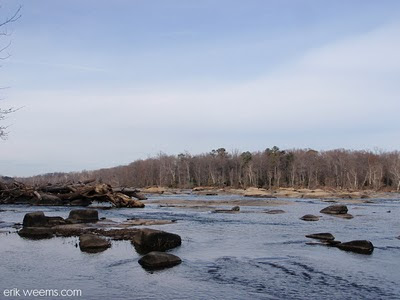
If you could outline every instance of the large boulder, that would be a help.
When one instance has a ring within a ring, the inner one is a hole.
[[[148,253],[152,251],[165,251],[176,247],[181,245],[181,238],[179,235],[167,232],[151,229],[146,228],[141,230],[138,234],[137,233],[132,241],[138,253]]]
[[[45,239],[53,237],[53,232],[51,228],[47,227],[23,227],[22,229],[18,231],[19,236],[26,238],[33,239]]]
[[[372,254],[374,248],[373,244],[369,241],[365,240],[356,240],[352,241],[338,244],[337,247],[342,250],[354,252],[362,254]]]
[[[95,253],[103,251],[110,247],[111,247],[111,243],[107,240],[104,238],[97,236],[93,234],[82,234],[79,238],[79,246],[81,250],[82,251],[86,252]]]
[[[337,215],[342,214],[347,214],[348,210],[347,206],[345,205],[332,205],[325,208],[320,211],[321,213]]]
[[[43,227],[47,226],[47,221],[46,217],[42,211],[37,211],[39,212],[35,212],[27,213],[24,217],[23,222],[23,226],[26,227]]]
[[[138,262],[143,268],[153,270],[158,269],[169,268],[177,265],[181,263],[181,259],[177,256],[168,253],[153,251],[142,257]]]
[[[319,217],[314,215],[308,214],[306,215],[302,216],[304,217],[299,218],[304,221],[319,221]]]
[[[71,210],[69,214],[69,216],[67,220],[72,223],[87,223],[96,222],[99,220],[98,216],[98,212],[97,210],[89,209],[77,209],[75,210]]]

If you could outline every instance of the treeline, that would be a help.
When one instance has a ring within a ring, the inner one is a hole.
[[[396,151],[389,152],[355,151],[340,149],[325,151],[318,151],[306,149],[280,150],[277,146],[264,151],[252,152],[227,151],[223,148],[199,155],[192,155],[188,153],[182,153],[178,155],[168,155],[161,153],[156,157],[135,161],[128,165],[105,169],[68,173],[52,173],[26,178],[18,179],[30,184],[54,183],[94,179],[117,186],[143,187],[150,186],[160,186],[178,188],[192,188],[198,186],[233,187],[237,188],[260,187],[271,189],[282,187],[308,188],[363,189],[375,189],[400,190],[400,152]]]

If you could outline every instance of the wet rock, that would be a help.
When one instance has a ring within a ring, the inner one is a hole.
[[[270,214],[281,214],[286,212],[283,210],[268,210],[266,211],[265,212],[265,213]]]
[[[59,225],[63,225],[66,224],[66,220],[61,217],[57,216],[51,217],[46,216],[47,226],[51,227]]]
[[[97,210],[89,209],[78,209],[76,210],[71,210],[69,214],[69,216],[67,220],[72,223],[85,223],[96,222],[99,220],[98,216],[98,212]]]
[[[333,216],[345,219],[353,219],[354,217],[353,215],[349,214],[335,214],[337,215],[333,215]]]
[[[47,226],[47,220],[43,212],[39,211],[37,212],[27,213],[24,217],[23,222],[23,226],[26,227],[43,227]]]
[[[306,215],[305,215],[299,219],[306,221],[319,221],[319,217],[314,215],[308,214]]]
[[[153,251],[142,257],[138,262],[143,268],[152,270],[168,268],[175,266],[181,263],[181,259],[177,256],[168,253]]]
[[[53,232],[51,228],[47,227],[23,227],[22,229],[18,231],[19,236],[26,238],[33,239],[43,239],[52,238],[53,236]]]
[[[314,234],[310,234],[305,236],[308,238],[323,240],[328,241],[332,241],[336,238],[330,233],[316,233]]]
[[[140,233],[140,229],[134,229],[130,228],[128,229],[112,229],[108,230],[102,229],[96,229],[94,232],[102,236],[110,237],[111,239],[116,240],[130,240],[132,241],[135,237],[136,235]]]
[[[128,227],[133,226],[143,226],[160,225],[171,224],[176,223],[176,220],[160,220],[142,219],[130,219],[116,226],[124,228]]]
[[[232,209],[228,210],[223,209],[219,209],[212,211],[215,213],[236,213],[240,211],[240,207],[238,206],[234,206]]]
[[[167,232],[152,229],[144,228],[146,229],[141,229],[139,233],[134,236],[133,243],[135,248],[138,253],[148,253],[152,251],[165,251],[176,247],[181,245],[181,238],[179,235]]]
[[[321,213],[330,214],[338,215],[339,214],[347,214],[348,210],[347,206],[345,205],[332,205],[325,208],[320,211]]]
[[[69,237],[75,236],[79,236],[85,233],[88,233],[95,230],[94,228],[87,228],[85,224],[81,224],[77,223],[79,224],[70,224],[54,226],[52,229],[56,236]]]
[[[110,247],[111,247],[111,243],[107,240],[101,237],[97,236],[93,234],[84,234],[79,237],[79,246],[81,250],[82,251],[86,252],[95,253],[103,251]]]
[[[342,250],[354,252],[362,254],[372,254],[374,248],[373,244],[369,241],[365,240],[356,240],[352,241],[338,244],[337,247]]]

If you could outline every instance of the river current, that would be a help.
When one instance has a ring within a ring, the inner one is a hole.
[[[119,209],[99,210],[99,216],[121,222],[129,218],[156,219],[176,219],[176,223],[149,227],[179,234],[182,238],[182,246],[169,251],[182,259],[183,263],[170,269],[150,272],[143,269],[138,263],[140,256],[129,241],[113,241],[111,248],[101,253],[89,254],[80,251],[77,238],[54,238],[46,240],[29,240],[19,237],[11,227],[14,223],[21,222],[26,212],[43,210],[46,215],[67,217],[71,207],[37,207],[21,205],[0,205],[0,299],[29,299],[29,297],[5,297],[3,293],[5,289],[80,289],[83,295],[75,299],[305,299],[400,299],[400,200],[376,199],[371,203],[346,204],[354,218],[349,220],[326,215],[316,222],[306,222],[298,219],[305,214],[323,215],[318,211],[331,204],[311,199],[291,199],[292,204],[271,207],[241,206],[241,212],[236,214],[212,213],[210,209],[192,209],[172,207],[162,207],[158,204],[147,204],[145,209]],[[372,256],[342,251],[336,248],[305,244],[310,241],[304,235],[319,232],[329,232],[342,242],[361,239],[369,240],[376,246]],[[238,196],[167,195],[154,197],[150,199],[185,199],[190,200],[205,199],[216,200],[245,199]],[[283,209],[285,213],[276,215],[263,213],[267,209]]]

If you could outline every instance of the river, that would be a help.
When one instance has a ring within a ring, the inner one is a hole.
[[[169,251],[182,259],[183,263],[170,269],[148,272],[137,263],[139,256],[129,241],[113,241],[111,248],[102,253],[92,254],[81,252],[77,244],[78,238],[56,238],[45,240],[28,240],[19,237],[11,227],[15,222],[21,222],[26,212],[43,210],[46,215],[67,217],[71,207],[37,207],[21,205],[0,205],[0,298],[5,299],[3,292],[13,288],[21,290],[38,289],[81,289],[82,296],[75,299],[284,299],[400,299],[400,230],[400,201],[395,199],[376,199],[371,203],[348,204],[349,212],[355,217],[349,220],[326,215],[316,222],[306,222],[298,219],[305,214],[323,215],[318,212],[329,204],[319,200],[291,199],[292,204],[274,206],[267,209],[283,209],[285,214],[265,214],[266,207],[251,206],[241,206],[241,212],[236,214],[213,213],[208,209],[193,209],[161,206],[151,202],[143,209],[119,209],[99,210],[100,217],[120,221],[135,217],[146,219],[177,219],[176,223],[149,227],[179,234],[182,238],[182,246]],[[370,240],[376,246],[372,256],[342,251],[336,248],[305,244],[310,241],[304,235],[319,232],[330,232],[341,242],[362,239]],[[153,200],[178,198],[188,200],[208,199],[215,200],[240,199],[240,196],[165,195],[152,197]],[[6,299],[30,299],[20,296]]]

